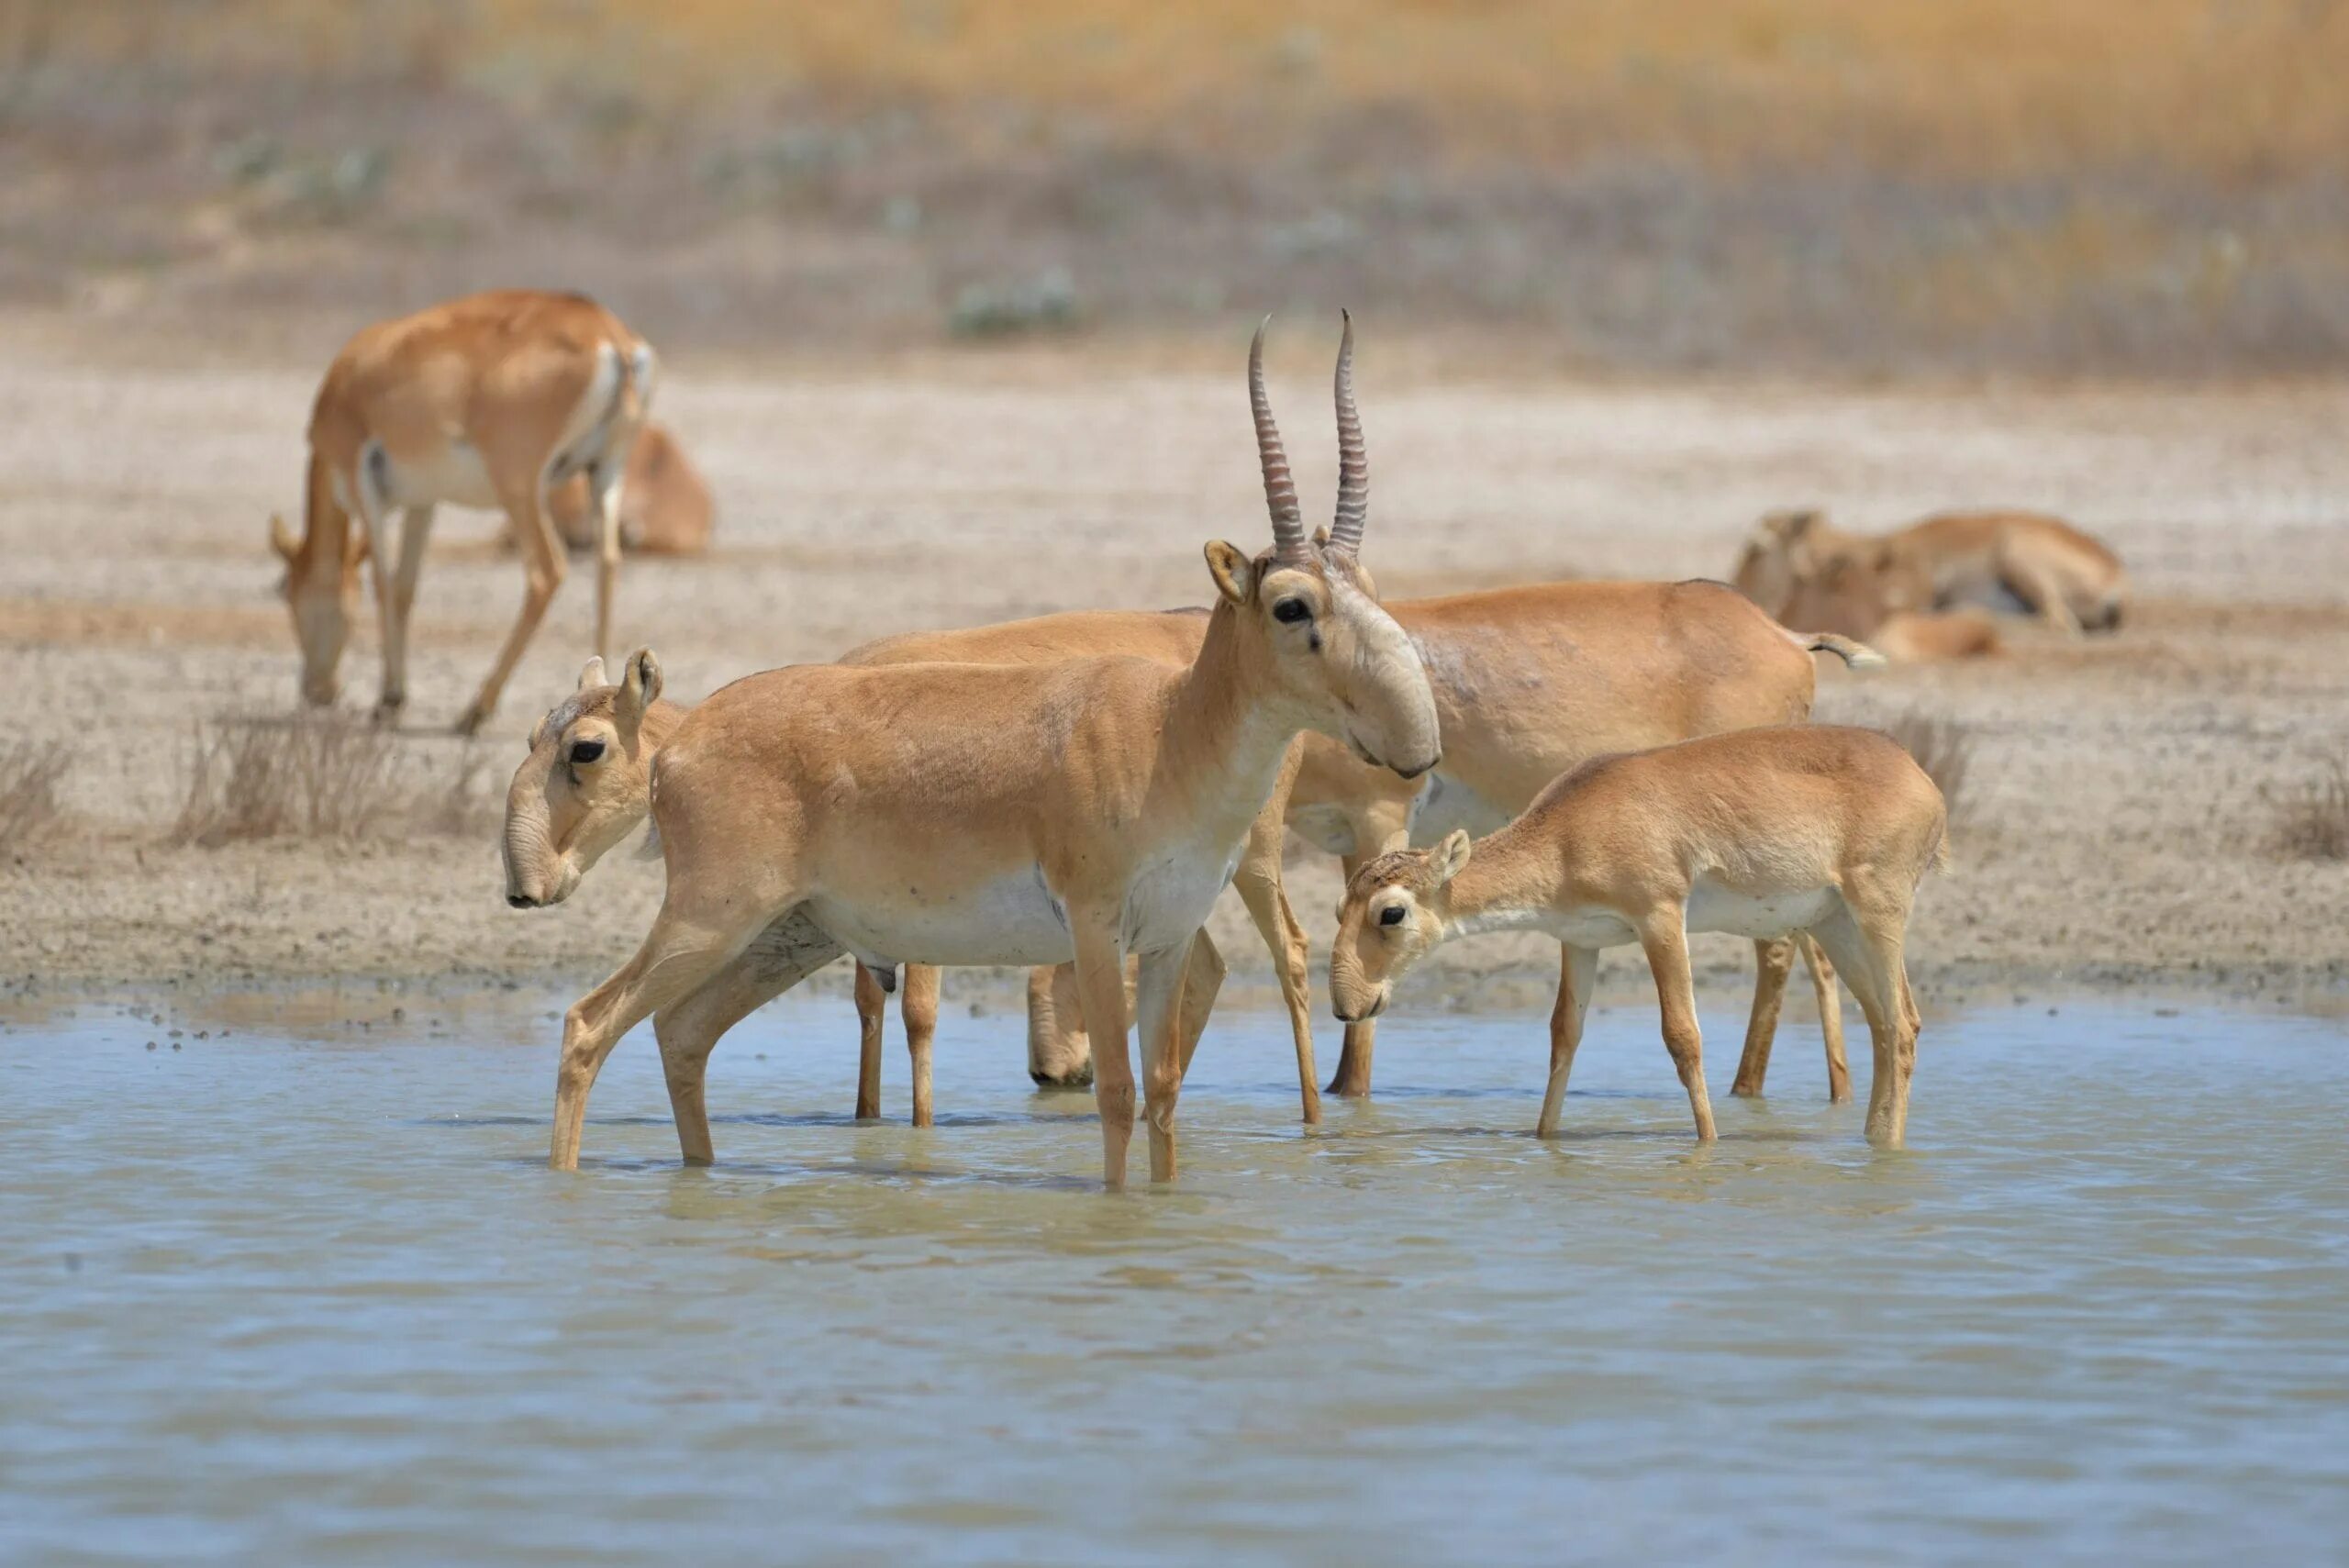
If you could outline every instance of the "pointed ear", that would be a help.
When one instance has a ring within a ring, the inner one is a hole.
[[[576,692],[584,692],[611,684],[607,678],[604,663],[600,654],[590,658],[583,667],[575,688]]]
[[[1466,830],[1454,828],[1439,845],[1432,857],[1439,884],[1447,884],[1460,873],[1468,862],[1471,851],[1471,840]]]
[[[1205,547],[1205,557],[1219,590],[1225,599],[1236,606],[1248,603],[1253,588],[1253,569],[1249,557],[1236,547],[1223,540],[1213,540]]]
[[[298,544],[292,535],[281,514],[272,513],[270,520],[270,537],[272,545],[277,554],[290,565],[298,554]]]
[[[1320,526],[1314,530],[1312,538],[1314,545],[1318,548],[1327,548],[1330,538],[1330,529],[1326,526]]]
[[[645,713],[661,694],[663,677],[656,657],[649,648],[640,648],[629,656],[620,682],[613,716],[625,747],[634,751]]]

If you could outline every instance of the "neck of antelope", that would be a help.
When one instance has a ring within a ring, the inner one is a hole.
[[[351,559],[351,517],[335,496],[331,469],[324,458],[314,452],[308,462],[305,495],[305,524],[299,556],[288,568],[297,582],[313,579],[322,591],[328,586],[340,587],[342,577],[357,570],[357,562]]]
[[[1230,604],[1217,604],[1198,654],[1177,678],[1170,695],[1163,728],[1159,785],[1169,792],[1185,819],[1202,822],[1236,844],[1271,794],[1289,742],[1303,726],[1270,691],[1240,646],[1241,631]]]
[[[1513,825],[1473,844],[1469,862],[1445,887],[1442,913],[1444,940],[1495,931],[1542,929],[1551,918],[1557,902],[1556,856],[1542,854]]]

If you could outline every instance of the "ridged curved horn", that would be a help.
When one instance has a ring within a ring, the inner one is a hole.
[[[273,512],[270,521],[270,537],[273,547],[282,559],[290,563],[298,553],[298,543],[291,534],[282,516]]]
[[[1304,555],[1308,549],[1298,497],[1269,402],[1264,378],[1263,349],[1271,317],[1267,315],[1257,329],[1252,343],[1249,362],[1250,396],[1259,448],[1263,478],[1277,555],[1286,556]]]
[[[1368,479],[1366,450],[1353,384],[1353,335],[1350,313],[1341,312],[1344,326],[1335,374],[1334,386],[1340,459],[1336,507],[1330,537],[1330,548],[1353,554],[1358,554],[1367,519]]]

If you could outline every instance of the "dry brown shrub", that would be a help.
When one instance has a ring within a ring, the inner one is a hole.
[[[71,768],[71,753],[61,742],[20,742],[0,749],[0,850],[17,851],[56,832],[64,816],[58,788]]]
[[[393,751],[383,732],[343,717],[313,718],[229,717],[198,728],[188,754],[185,802],[172,834],[173,841],[210,846],[269,837],[349,838],[383,818],[395,804],[391,784]]]
[[[1976,741],[1969,727],[1955,719],[1914,709],[1886,724],[1886,731],[1908,751],[1941,791],[1953,824],[1961,817],[1963,793]]]
[[[2295,789],[2262,792],[2274,815],[2272,839],[2277,853],[2290,860],[2339,862],[2349,859],[2349,755],[2337,754],[2323,761],[2313,777],[2305,780]]]

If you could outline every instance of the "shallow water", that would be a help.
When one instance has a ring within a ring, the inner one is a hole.
[[[1813,1037],[1789,1023],[1765,1104],[1730,1101],[1735,1020],[1708,1016],[1721,1142],[1700,1151],[1648,1012],[1595,1013],[1559,1141],[1532,1140],[1544,1046],[1541,1018],[1398,1015],[1381,1030],[1379,1098],[1300,1135],[1277,1016],[1220,1016],[1183,1097],[1186,1178],[1175,1191],[1101,1195],[1088,1098],[1029,1093],[1016,1018],[949,1017],[941,1023],[938,1129],[905,1127],[903,1056],[889,1059],[889,1124],[849,1125],[854,1030],[844,1002],[818,998],[770,1007],[720,1048],[710,1085],[720,1166],[680,1171],[650,1039],[627,1041],[598,1084],[579,1175],[542,1169],[556,1027],[539,1014],[291,1038],[248,1031],[148,1051],[160,1029],[95,1014],[0,1038],[0,1560],[338,1562],[771,1561],[1539,1562],[1638,1556],[1894,1562],[2332,1559],[2349,1540],[2349,1051],[2335,1024],[2246,1015],[2012,1008],[1928,1019],[1906,1154],[1871,1153],[1856,1106],[1827,1107]]]

